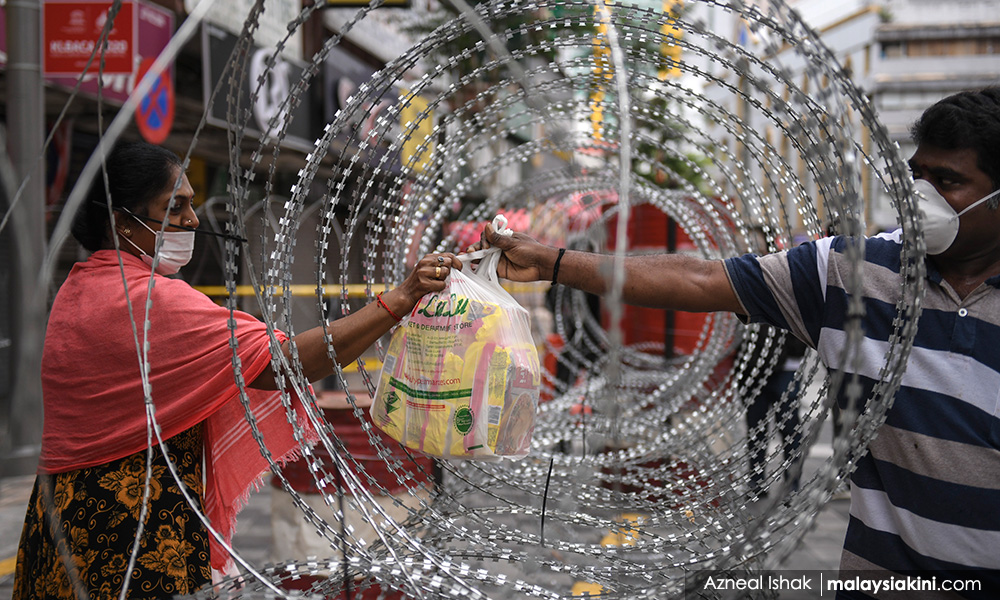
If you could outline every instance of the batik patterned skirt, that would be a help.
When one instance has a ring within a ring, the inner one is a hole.
[[[30,501],[18,550],[13,599],[117,599],[124,583],[142,511],[148,455],[145,450],[104,465],[53,475],[38,475]],[[170,472],[158,445],[154,445],[148,503],[139,550],[129,581],[129,598],[164,598],[196,592],[211,581],[208,534],[205,527],[188,504]],[[188,491],[202,509],[202,436],[200,424],[166,441],[170,457]]]

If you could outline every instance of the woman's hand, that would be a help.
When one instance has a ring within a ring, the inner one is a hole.
[[[294,336],[303,373],[309,381],[316,381],[330,375],[335,370],[327,352],[327,336],[332,339],[338,363],[343,366],[354,361],[393,326],[413,310],[419,300],[427,293],[444,290],[445,280],[453,268],[461,270],[463,263],[450,253],[428,255],[422,258],[402,284],[391,290],[378,294],[377,300],[349,315],[332,321],[326,328],[317,327]],[[276,384],[273,371],[270,365],[249,385],[259,389],[275,389]],[[286,356],[291,358],[289,342],[285,342],[282,347]]]
[[[498,276],[512,281],[527,282],[551,279],[553,266],[558,254],[558,249],[541,244],[526,234],[516,232],[509,236],[497,234],[492,224],[486,224],[479,242],[468,248],[470,252],[495,246],[503,251],[497,270]]]
[[[408,313],[425,294],[443,290],[445,286],[445,280],[453,269],[462,270],[462,262],[451,253],[442,253],[440,254],[429,254],[420,259],[409,275],[400,286],[396,288],[401,300],[405,300],[408,306],[401,314]]]

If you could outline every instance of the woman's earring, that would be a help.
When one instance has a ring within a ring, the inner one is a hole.
[[[125,236],[128,237],[132,236],[131,235],[131,231],[130,228],[126,227],[124,228],[123,228],[121,233]]]

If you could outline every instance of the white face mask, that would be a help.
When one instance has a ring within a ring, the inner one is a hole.
[[[143,222],[140,217],[139,222],[150,231],[153,232],[159,247],[159,260],[157,264],[156,272],[162,275],[172,275],[176,273],[184,266],[189,263],[193,255],[195,243],[195,231],[167,232],[155,231]],[[141,253],[141,258],[147,265],[152,266],[153,262],[153,257],[149,255],[128,238],[124,238]],[[162,236],[162,243],[158,242]]]
[[[966,208],[960,213],[956,212],[944,198],[928,180],[918,179],[914,183],[914,189],[924,200],[920,205],[923,215],[923,228],[927,254],[936,255],[943,253],[955,242],[959,229],[959,218],[967,212],[1000,193],[999,189],[975,202]]]

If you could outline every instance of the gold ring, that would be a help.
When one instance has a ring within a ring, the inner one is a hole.
[[[440,279],[441,277],[441,268],[442,267],[438,266],[436,267],[435,268],[435,278]]]

